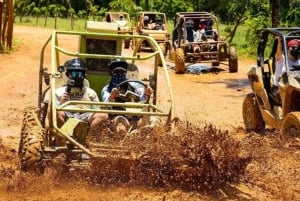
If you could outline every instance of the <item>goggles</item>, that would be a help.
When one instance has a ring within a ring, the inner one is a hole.
[[[289,49],[292,50],[296,50],[300,49],[300,46],[294,45],[292,46],[290,46]]]
[[[292,46],[288,49],[290,49],[290,52],[292,56],[297,57],[300,55],[300,47],[296,45],[294,46]]]
[[[194,24],[192,23],[187,23],[187,27],[194,27]]]
[[[68,72],[69,74],[69,76],[70,74],[72,78],[83,78],[85,75],[85,73],[81,71],[72,71]]]

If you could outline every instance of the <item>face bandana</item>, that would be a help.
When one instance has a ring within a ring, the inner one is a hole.
[[[126,79],[126,74],[113,74],[110,82],[108,87],[108,91],[111,92],[111,90],[121,83],[122,82],[128,79]]]

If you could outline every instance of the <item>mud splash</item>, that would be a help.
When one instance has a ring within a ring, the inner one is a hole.
[[[168,134],[162,130],[145,130],[123,143],[135,153],[142,153],[138,159],[132,164],[126,166],[119,161],[107,159],[92,165],[88,170],[65,171],[62,164],[56,164],[50,172],[57,175],[53,178],[77,178],[79,177],[87,182],[103,186],[110,185],[108,186],[126,185],[141,186],[145,188],[155,188],[174,189],[179,188],[183,190],[192,190],[215,189],[227,182],[234,182],[239,180],[250,160],[250,156],[242,154],[239,143],[230,137],[227,131],[222,131],[217,129],[212,125],[207,125],[203,128],[198,128],[189,124],[189,127],[179,126],[179,134],[175,136]],[[16,153],[12,153],[8,154],[8,150],[1,150],[1,157],[7,157],[7,160],[11,160],[12,167],[2,167],[1,176],[7,180],[7,188],[16,190],[26,188],[26,186],[20,185],[20,180],[24,181],[24,173],[18,171],[18,162]]]
[[[47,191],[62,191],[73,188],[72,194],[80,194],[84,188],[90,193],[97,192],[102,189],[105,194],[110,191],[125,189],[138,193],[147,192],[147,197],[150,192],[162,192],[168,198],[172,197],[174,192],[178,196],[189,197],[186,199],[208,200],[228,198],[239,199],[246,196],[250,200],[256,197],[262,197],[266,200],[274,199],[264,192],[270,192],[277,197],[293,200],[298,197],[298,186],[299,171],[296,167],[299,159],[299,148],[283,144],[278,134],[274,131],[266,130],[262,136],[255,133],[248,133],[241,138],[237,136],[245,131],[237,129],[235,134],[220,130],[210,124],[202,128],[183,122],[178,128],[177,136],[171,135],[160,129],[146,129],[124,142],[126,147],[136,153],[141,153],[137,160],[130,164],[121,162],[123,160],[107,159],[93,163],[89,167],[69,170],[60,160],[54,161],[52,165],[47,167],[43,176],[19,171],[19,160],[16,151],[5,147],[0,139],[0,156],[1,162],[0,175],[2,179],[0,183],[0,195],[6,195],[8,200],[14,199],[24,200],[22,196],[30,195],[32,199],[27,200],[38,200]],[[45,200],[63,200],[68,196],[51,196],[47,195]],[[254,184],[261,193],[253,192],[245,186]],[[148,200],[142,196],[135,199],[131,198],[127,200]],[[124,198],[131,196],[127,195],[119,195]],[[165,200],[161,197],[152,200]],[[240,187],[241,183],[245,184]]]

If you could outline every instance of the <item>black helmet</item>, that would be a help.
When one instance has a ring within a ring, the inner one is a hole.
[[[128,63],[126,61],[118,59],[114,60],[112,60],[109,64],[109,71],[111,72],[118,68],[119,69],[126,71],[127,71],[128,65]]]
[[[70,71],[84,71],[84,73],[87,69],[85,64],[84,61],[79,58],[75,58],[71,59],[65,62],[64,66],[67,72]]]
[[[84,61],[79,58],[74,58],[65,62],[64,66],[66,70],[66,76],[69,77],[71,76],[71,79],[74,81],[72,85],[74,87],[83,87],[83,83],[85,76],[85,74],[87,69],[85,64]]]

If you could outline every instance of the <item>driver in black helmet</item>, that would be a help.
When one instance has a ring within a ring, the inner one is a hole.
[[[123,94],[124,95],[124,86],[126,86],[125,90],[132,91],[139,96],[138,98],[139,100],[135,99],[134,102],[138,101],[145,102],[149,101],[150,97],[153,92],[152,87],[146,86],[139,82],[138,78],[131,73],[128,77],[127,71],[133,72],[131,70],[138,72],[138,69],[131,69],[133,66],[129,65],[126,61],[118,60],[113,60],[109,65],[109,70],[111,75],[111,79],[108,85],[103,88],[101,92],[101,98],[103,102],[122,102],[127,101],[119,97]],[[137,123],[135,127],[139,128],[147,124],[151,120],[147,119],[150,117],[128,117],[120,115],[115,116],[114,114],[109,117],[113,120],[112,122],[117,126],[119,121],[129,129],[131,124],[129,122],[130,120],[133,124]],[[125,108],[119,107],[112,107],[118,110],[122,110]],[[134,77],[133,80],[128,78],[130,77]],[[130,81],[127,83],[123,81],[125,81]]]
[[[66,75],[69,79],[67,85],[56,89],[57,106],[58,105],[62,104],[70,100],[83,101],[91,101],[100,102],[96,92],[92,89],[88,87],[84,86],[84,82],[86,70],[86,66],[84,62],[79,58],[74,58],[65,62],[64,66],[66,70]],[[73,117],[89,123],[90,131],[95,129],[93,128],[108,119],[108,115],[101,113],[80,113],[72,112],[58,111],[57,116],[58,126],[61,127],[65,122],[69,118]],[[73,105],[69,107],[74,108],[89,109],[93,106],[83,105]]]
[[[126,74],[127,72],[128,64],[126,61],[118,60],[113,60],[109,65],[109,70],[111,75],[111,79],[108,85],[107,85],[102,89],[101,94],[101,98],[103,102],[114,102],[120,95],[120,89],[116,87],[122,82],[127,80]],[[139,96],[141,101],[144,101],[150,97],[153,91],[151,87],[145,87],[147,88],[136,86],[138,85],[133,85],[136,83],[132,83],[131,85]]]

